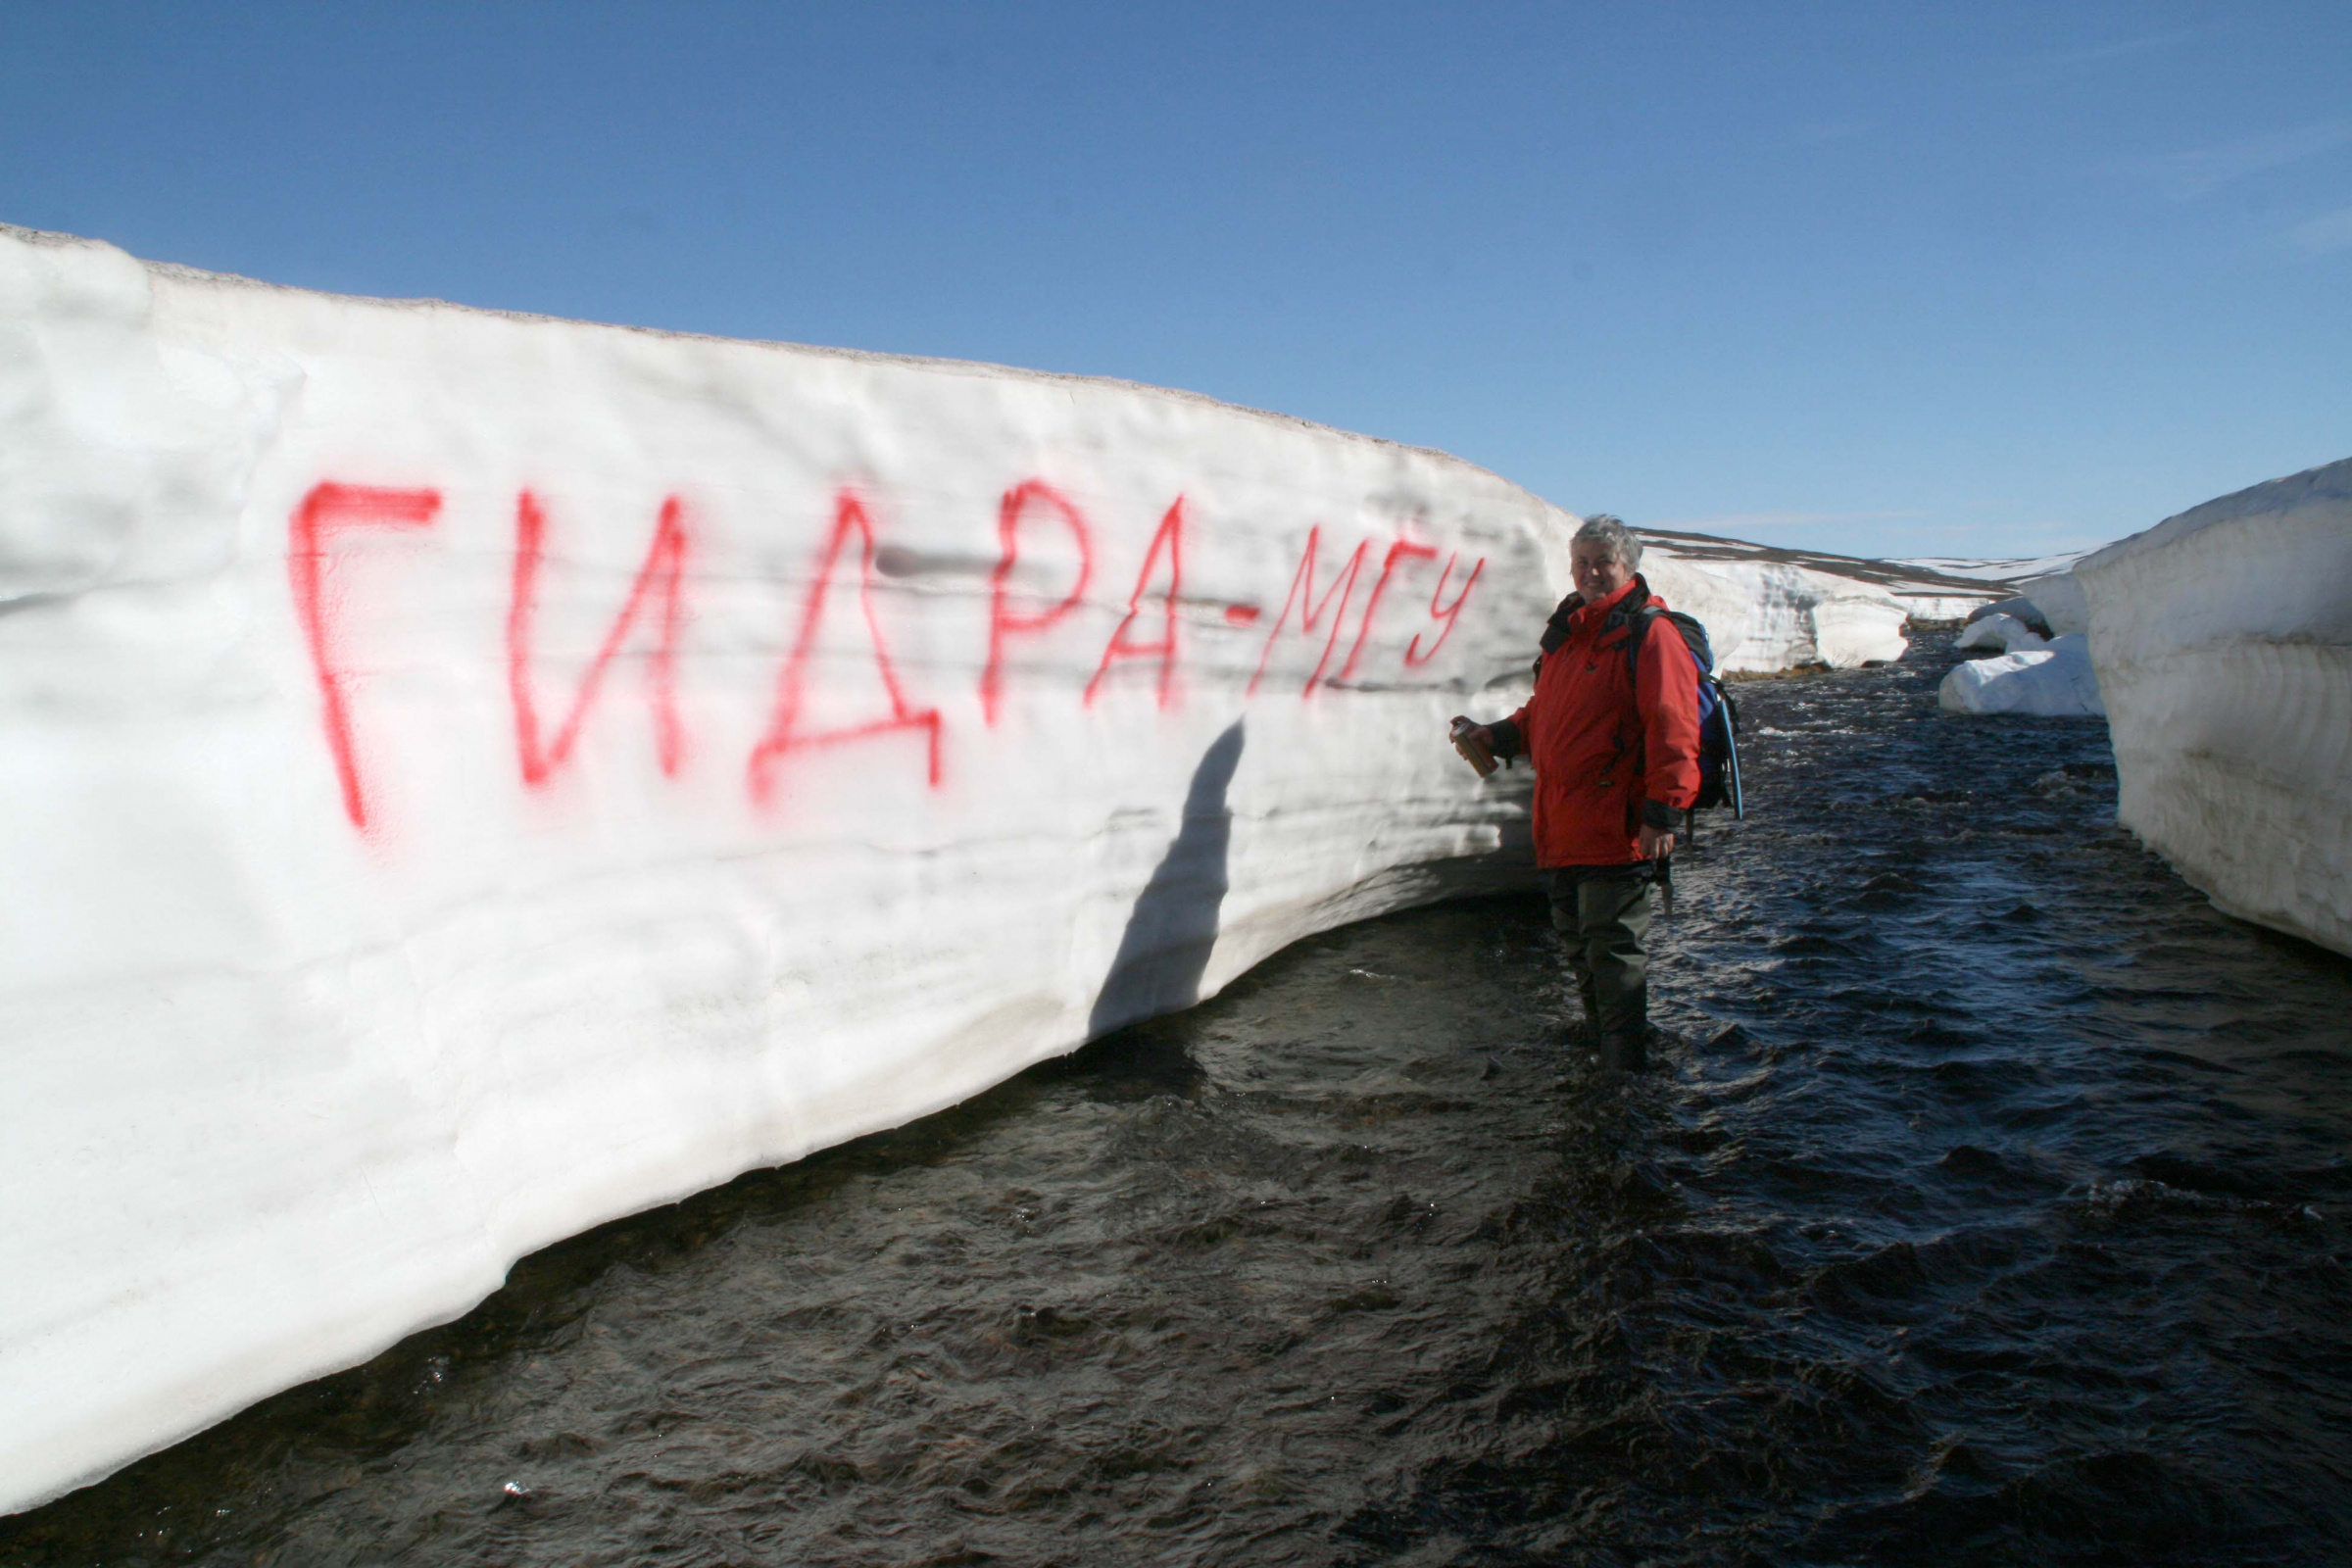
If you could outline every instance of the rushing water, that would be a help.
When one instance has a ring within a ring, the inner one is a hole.
[[[489,1303],[351,1372],[305,1387],[0,1530],[0,1562],[265,1564],[2083,1562],[2312,1565],[2352,1560],[2351,964],[2222,917],[2112,824],[2114,774],[2098,723],[1941,716],[1932,693],[1951,655],[1938,638],[1895,668],[1745,685],[1752,819],[1704,827],[1660,938],[1658,1019],[1677,1036],[1642,1079],[1602,1075],[1550,1042],[1563,992],[1541,903],[1501,898],[1409,912],[1304,941],[1197,1010],[1121,1033],[950,1112],[578,1238],[524,1261]]]

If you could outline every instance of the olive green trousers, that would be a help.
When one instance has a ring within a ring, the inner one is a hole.
[[[1620,866],[1552,868],[1545,872],[1552,924],[1561,937],[1586,1015],[1602,1037],[1623,1036],[1640,1042],[1646,1030],[1646,941],[1651,922],[1650,894],[1655,865],[1646,861]]]

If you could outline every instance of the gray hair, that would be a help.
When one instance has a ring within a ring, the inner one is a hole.
[[[1643,545],[1620,517],[1607,514],[1596,514],[1587,518],[1573,537],[1572,544],[1592,540],[1604,542],[1629,572],[1638,571],[1643,552]]]

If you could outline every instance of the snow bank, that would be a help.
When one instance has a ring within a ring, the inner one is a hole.
[[[1444,740],[1448,713],[1500,716],[1519,701],[1573,517],[1456,459],[1131,384],[309,293],[138,262],[106,245],[0,228],[0,1025],[12,1080],[0,1103],[0,1509],[24,1507],[479,1301],[517,1256],[600,1222],[944,1106],[1131,1019],[1193,1003],[1297,937],[1490,879],[1507,834],[1524,843],[1525,770],[1481,784]],[[1899,653],[1884,594],[1796,570],[1687,567],[1660,554],[1660,589],[1710,618],[1737,668]]]
[[[2006,654],[1961,663],[1948,672],[1938,687],[1938,704],[1945,710],[1972,714],[2014,713],[2041,716],[2104,716],[2105,710],[2086,640],[2079,635],[2059,638],[2047,644],[2018,622],[2010,621],[2018,634]]]
[[[1195,1002],[1297,937],[1491,879],[1506,835],[1524,843],[1525,770],[1481,784],[1445,742],[1446,715],[1499,716],[1517,704],[1575,518],[1460,461],[1160,389],[987,367],[681,336],[405,302],[336,298],[137,262],[105,245],[0,228],[0,1030],[12,1071],[0,1107],[0,1509],[24,1507],[479,1301],[519,1255],[590,1226],[947,1105],[1124,1022]],[[1662,593],[1706,618],[1735,669],[1897,656],[1901,609],[1877,587],[1781,563],[1707,564],[1661,552],[1648,564]]]
[[[1889,564],[1914,567],[1945,577],[1977,580],[1995,588],[2012,586],[2067,570],[2090,553],[2086,550],[2076,550],[2035,558],[1980,559],[1976,558],[1906,558]]]
[[[1940,581],[1973,581],[1983,585],[1986,597],[1974,601],[1954,599],[1947,602],[1952,612],[1938,617],[1914,608],[1915,619],[1973,619],[1992,610],[2009,610],[2008,595],[2024,595],[2033,610],[2031,618],[2048,625],[2053,636],[2087,632],[2087,607],[2068,568],[2089,552],[2074,551],[2039,558],[1996,560],[1950,558],[1919,558],[1888,564],[1934,574]]]
[[[1902,630],[1911,613],[1902,602],[1869,575],[1874,563],[1788,552],[1745,542],[1660,530],[1639,529],[1644,548],[1641,571],[1672,608],[1693,614],[1708,628],[1719,671],[1767,672],[1821,665],[1841,669],[1899,659],[1908,646]],[[1571,592],[1567,533],[1549,533],[1544,538],[1545,576],[1556,597]],[[1856,575],[1826,568],[1842,564]]]
[[[1970,615],[1990,601],[1978,596],[1936,593],[1900,593],[1895,596],[1913,623],[1929,623],[1945,624],[1965,621]]]
[[[1899,657],[1901,621],[1888,622],[1889,605],[1911,621],[1960,621],[1979,606],[2006,596],[2006,590],[1978,576],[1945,572],[1921,564],[1853,557],[1682,531],[1642,528],[1642,538],[1677,559],[1732,580],[1765,615],[1751,653],[1757,670],[1788,666],[1772,662],[1767,647],[1811,647],[1813,653],[1790,663],[1838,663],[1824,649],[1857,663]],[[1826,635],[1805,627],[1795,638],[1774,623],[1772,608],[1780,600],[1793,600],[1805,617],[1812,618],[1814,602],[1827,603]],[[1767,567],[1795,568],[1788,572],[1767,571]]]
[[[1889,595],[1865,584],[1799,567],[1770,564],[1696,562],[1679,558],[1669,548],[1644,546],[1642,573],[1673,608],[1693,614],[1707,626],[1720,672],[1761,672],[1823,664],[1838,669],[1899,659],[1908,645],[1902,633],[1909,612]]]
[[[2091,650],[2109,709],[2120,778],[2119,817],[2223,909],[2352,955],[2352,459],[2212,501],[2082,560],[2074,572],[2088,597]]]

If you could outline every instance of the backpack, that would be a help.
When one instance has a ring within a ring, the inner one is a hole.
[[[1744,816],[1736,740],[1739,722],[1736,703],[1714,670],[1711,647],[1704,625],[1689,613],[1644,605],[1634,613],[1635,628],[1626,645],[1629,679],[1638,682],[1640,651],[1657,620],[1669,621],[1681,635],[1696,666],[1700,750],[1700,784],[1694,807],[1685,814],[1687,827],[1694,828],[1694,810],[1729,805],[1739,820]]]

